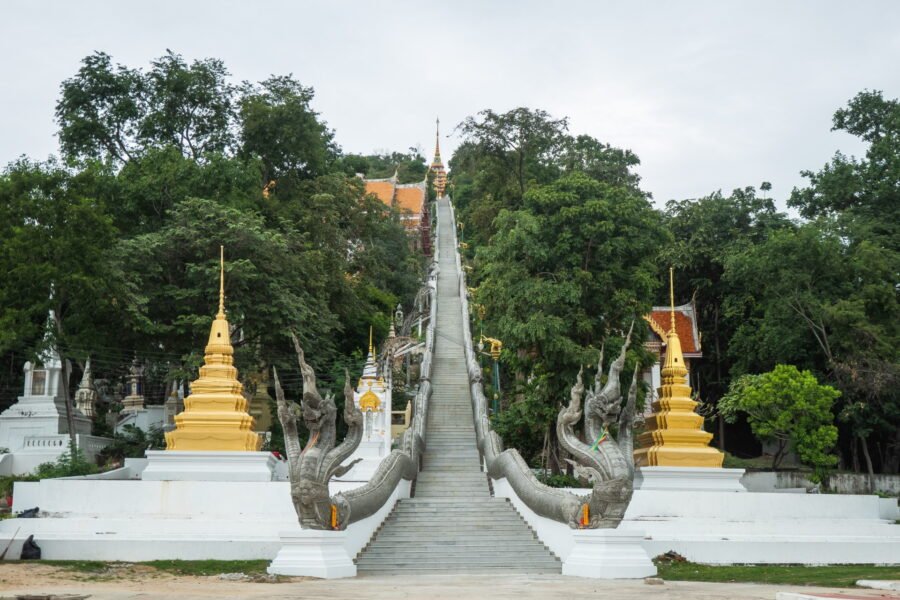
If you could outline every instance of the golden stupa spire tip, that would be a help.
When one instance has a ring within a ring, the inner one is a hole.
[[[674,268],[670,266],[670,304],[671,310],[670,314],[671,322],[671,330],[676,331],[675,309],[674,300]]]
[[[224,246],[220,244],[220,279],[219,302],[219,314],[223,316],[225,315],[224,302]]]
[[[440,156],[439,135],[439,116],[436,120],[436,135],[435,158],[435,163],[437,160]]]
[[[369,353],[370,355],[374,355],[373,339],[373,328],[370,324],[369,348]]]

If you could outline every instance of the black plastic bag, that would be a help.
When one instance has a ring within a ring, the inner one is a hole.
[[[30,535],[24,543],[22,547],[21,556],[21,560],[37,560],[41,559],[41,548],[33,541],[33,535]]]

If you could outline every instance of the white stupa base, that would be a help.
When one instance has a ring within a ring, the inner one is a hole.
[[[268,452],[214,451],[149,451],[145,452],[148,460],[147,466],[141,474],[141,479],[147,481],[228,481],[232,482],[263,481],[273,481],[276,464],[276,458]]]
[[[635,470],[634,489],[639,490],[691,491],[747,492],[740,480],[745,473],[745,469],[735,469],[700,467],[671,467],[655,466],[653,467],[641,467]]]
[[[573,530],[574,545],[570,553],[563,563],[562,570],[563,575],[602,579],[635,579],[656,575],[657,570],[643,546],[644,532],[632,530],[625,531],[616,529]]]
[[[347,531],[338,531],[294,529],[279,532],[282,547],[267,569],[268,573],[278,575],[315,577],[325,579],[356,577],[357,569],[347,550]]]

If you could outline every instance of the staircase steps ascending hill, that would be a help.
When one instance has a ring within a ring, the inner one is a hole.
[[[484,572],[561,573],[561,563],[539,540],[507,499],[491,497],[487,476],[482,470],[476,442],[462,339],[462,317],[448,200],[439,201],[440,259],[437,300],[438,305],[432,378],[433,390],[426,427],[426,448],[422,469],[416,480],[414,497],[400,500],[369,543],[356,558],[359,573],[448,572],[472,573]]]

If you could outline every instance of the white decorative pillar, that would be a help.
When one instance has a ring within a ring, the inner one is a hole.
[[[292,576],[305,576],[326,579],[353,577],[357,575],[357,569],[347,550],[348,535],[346,531],[298,529],[279,532],[282,547],[267,569],[269,574]]]
[[[563,563],[562,570],[563,575],[602,579],[637,579],[656,575],[657,570],[642,544],[645,534],[640,531],[613,529],[586,529],[571,531],[574,541],[574,547]]]

